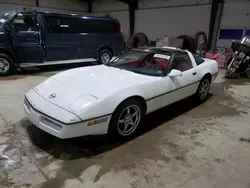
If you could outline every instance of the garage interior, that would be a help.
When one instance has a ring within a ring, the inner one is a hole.
[[[221,69],[216,80],[211,86],[209,99],[204,103],[197,106],[187,99],[151,114],[147,116],[143,128],[137,136],[127,142],[107,143],[103,136],[83,137],[74,139],[60,140],[34,127],[25,117],[23,107],[23,97],[26,92],[49,77],[59,72],[75,67],[74,65],[35,70],[28,70],[20,74],[0,78],[0,188],[51,188],[64,187],[77,188],[86,187],[109,188],[172,187],[209,188],[213,187],[226,188],[250,188],[250,161],[249,157],[250,149],[250,101],[250,83],[248,79],[227,80],[223,77],[225,69]],[[250,0],[112,0],[0,0],[0,14],[12,10],[38,10],[49,12],[68,13],[95,16],[107,16],[116,18],[120,21],[126,41],[130,40],[134,33],[143,33],[148,37],[149,41],[155,45],[167,36],[169,39],[184,35],[195,37],[198,32],[204,32],[207,39],[206,51],[217,48],[223,52],[230,47],[232,40],[240,40],[246,36],[250,36],[250,24],[249,20]],[[77,66],[89,66],[85,63]]]

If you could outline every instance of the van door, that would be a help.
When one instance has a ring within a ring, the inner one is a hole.
[[[79,27],[81,18],[68,15],[52,14],[44,14],[44,20],[46,27],[45,37],[46,53],[46,58],[45,56],[46,61],[56,61],[71,60],[73,61],[77,59],[81,59],[84,52],[85,43],[84,40],[84,36],[81,32]]]
[[[12,21],[11,24],[11,31],[10,35],[11,37],[13,50],[18,58],[20,64],[21,63],[42,63],[43,61],[43,53],[40,34],[40,30],[37,21],[37,15],[32,12],[21,12],[23,13],[18,13]]]

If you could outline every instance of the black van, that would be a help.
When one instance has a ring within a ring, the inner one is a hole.
[[[99,63],[106,63],[110,61],[112,57],[118,55],[122,52],[124,45],[124,38],[122,33],[122,29],[117,19],[102,17],[94,17],[71,14],[63,14],[43,12],[33,11],[19,11],[21,12],[11,11],[0,16],[0,76],[11,74],[17,67],[25,67],[36,66],[86,62],[88,57],[97,59]]]

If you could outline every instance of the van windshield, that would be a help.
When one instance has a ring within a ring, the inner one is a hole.
[[[0,14],[0,26],[2,26],[5,22],[9,20],[14,16],[16,12],[15,11],[11,11],[3,14]]]

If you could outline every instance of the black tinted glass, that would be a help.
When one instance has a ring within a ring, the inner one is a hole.
[[[172,69],[174,69],[179,70],[183,72],[192,68],[193,67],[192,62],[188,55],[189,54],[184,54],[185,53],[181,54],[177,54],[175,55],[173,60]]]
[[[66,17],[58,16],[45,16],[45,20],[48,32],[51,33],[81,33],[80,27],[79,27],[81,19],[79,18]]]
[[[205,60],[199,56],[195,54],[193,54],[193,56],[195,60],[197,65],[198,65],[202,64]]]
[[[119,26],[116,21],[110,20],[93,19],[89,18],[73,17],[51,16],[50,16],[45,15],[45,19],[46,23],[48,31],[48,32],[53,33],[94,33],[111,34],[115,34],[119,33]]]
[[[15,18],[12,22],[12,30],[17,32],[24,31],[34,31],[36,30],[35,26],[35,22],[34,17],[32,13],[18,13]]]

